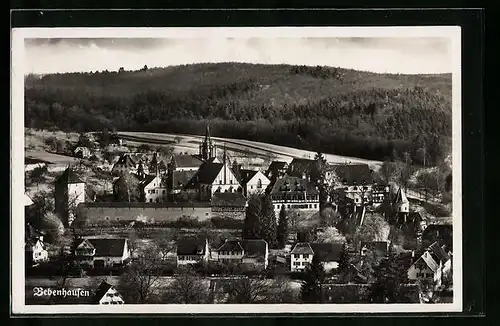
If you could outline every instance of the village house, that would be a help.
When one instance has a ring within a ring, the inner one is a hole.
[[[260,267],[265,270],[268,265],[268,258],[269,254],[268,245],[266,241],[262,239],[242,239],[244,240],[234,239],[230,240],[226,239],[222,245],[218,249],[214,251],[212,257],[216,260],[223,263],[239,264]]]
[[[288,175],[277,180],[276,181],[270,192],[276,216],[279,217],[279,212],[284,204],[286,210],[295,210],[304,215],[310,215],[319,212],[319,192],[313,184],[306,179],[289,176]]]
[[[264,193],[271,182],[263,173],[259,171],[243,169],[239,169],[238,173],[239,181],[243,188],[243,194],[247,197],[253,194],[259,194]]]
[[[55,187],[55,211],[60,217],[63,222],[67,226],[71,224],[75,218],[76,207],[81,203],[84,203],[86,199],[86,195],[85,191],[86,187],[84,182],[80,180],[74,171],[69,166],[57,180],[56,178]]]
[[[169,172],[192,171],[196,172],[203,163],[203,161],[199,158],[194,155],[182,154],[177,155],[172,155],[169,167]]]
[[[227,192],[215,192],[212,197],[211,201],[211,205],[212,217],[231,218],[241,220],[245,219],[245,216],[247,204],[246,198],[241,193]]]
[[[196,193],[199,200],[204,201],[209,201],[215,192],[243,192],[243,190],[233,171],[227,163],[226,151],[224,150],[223,162],[221,163],[206,162],[202,164],[197,172],[188,183],[185,188],[188,192],[192,192]]]
[[[381,184],[374,184],[371,189],[371,202],[374,207],[378,207],[388,198],[390,191],[390,190],[389,186]]]
[[[367,164],[336,164],[331,166],[331,171],[336,181],[336,188],[343,188],[344,194],[346,197],[353,200],[356,207],[373,203],[373,185],[374,185],[372,172]],[[384,192],[380,192],[377,186],[377,191],[375,191],[377,202],[382,202],[387,194]]]
[[[141,190],[142,194],[142,198],[143,198],[145,202],[153,203],[158,203],[163,202],[167,200],[167,186],[159,174],[154,175],[147,175],[140,183]]]
[[[119,157],[118,161],[113,165],[112,172],[116,174],[131,173],[136,173],[137,171],[137,164],[135,160],[128,154],[123,154],[123,155]]]
[[[194,170],[184,170],[178,171],[176,170],[169,172],[168,179],[168,185],[169,193],[174,195],[181,193],[192,178],[197,173],[198,169]]]
[[[317,255],[323,265],[325,272],[331,272],[338,268],[343,246],[343,243],[297,243],[291,251],[291,272],[304,271],[312,262],[314,256]]]
[[[89,158],[92,154],[89,148],[87,147],[81,146],[79,146],[75,148],[74,152],[73,152],[75,157],[84,158]]]
[[[35,266],[40,263],[47,262],[49,259],[48,251],[46,249],[45,243],[43,242],[44,238],[42,234],[29,224],[27,224],[25,234],[25,258],[26,266]]]
[[[113,285],[110,284],[103,280],[102,282],[94,294],[92,302],[95,304],[105,305],[114,304],[124,304],[123,298]]]
[[[204,264],[208,262],[209,254],[210,256],[208,240],[205,238],[202,239],[193,237],[191,238],[182,238],[178,240],[176,254],[177,252],[177,267],[182,266],[200,264]]]
[[[447,250],[453,251],[453,228],[452,224],[446,223],[440,224],[434,223],[427,226],[422,233],[421,242],[422,246],[427,247],[436,241],[441,244],[446,246]]]
[[[286,162],[282,161],[274,161],[269,165],[268,169],[265,174],[268,179],[272,182],[279,178],[281,178],[285,176],[286,172],[288,169],[288,165]]]
[[[408,270],[408,278],[412,281],[426,281],[430,282],[436,286],[440,286],[444,277],[451,273],[452,265],[452,260],[450,256],[443,247],[438,244],[438,242],[433,242],[424,252],[411,266]]]
[[[314,252],[310,244],[308,243],[302,243],[298,242],[294,247],[291,252],[291,271],[296,272],[305,270],[311,263],[313,258]]]
[[[130,251],[127,239],[119,238],[85,238],[80,241],[75,250],[75,255],[82,266],[86,266],[90,268],[103,268],[120,267],[127,263],[130,259]]]

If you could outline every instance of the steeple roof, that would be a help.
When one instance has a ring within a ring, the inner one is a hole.
[[[394,204],[396,204],[409,203],[409,202],[405,194],[402,189],[403,188],[399,188],[399,189],[394,200]]]
[[[75,172],[74,172],[69,166],[57,180],[58,183],[72,184],[79,183],[84,183],[83,181],[79,179]]]

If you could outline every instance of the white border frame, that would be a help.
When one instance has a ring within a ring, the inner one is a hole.
[[[419,27],[406,26],[402,27],[269,27],[215,28],[13,28],[11,39],[11,157],[11,314],[72,314],[76,313],[99,314],[193,314],[294,313],[399,313],[461,312],[463,303],[462,292],[462,188],[461,94],[461,29],[457,26],[429,26]],[[453,208],[453,280],[454,288],[453,303],[449,304],[261,304],[200,304],[174,305],[176,304],[107,306],[93,305],[25,305],[25,275],[24,256],[24,204],[24,171],[23,167],[24,157],[24,45],[25,38],[213,38],[229,37],[289,38],[312,37],[402,37],[406,38],[427,37],[439,37],[450,38],[452,43],[452,118]]]

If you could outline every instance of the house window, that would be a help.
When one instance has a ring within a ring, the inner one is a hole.
[[[205,212],[205,216],[208,216],[209,215],[208,212]]]
[[[258,179],[257,183],[257,187],[258,189],[262,188],[262,180],[260,179]]]
[[[253,189],[253,185],[252,186],[251,184],[250,189]]]
[[[165,194],[166,192],[166,190],[162,190],[164,191],[161,193]]]
[[[110,218],[111,217],[107,216],[106,215],[105,220],[109,220]]]
[[[120,221],[120,218],[118,217],[117,216],[116,221]]]
[[[314,204],[314,208],[317,208],[317,204]]]
[[[304,259],[308,259],[309,257],[309,255],[308,254],[304,254],[303,257]]]
[[[150,201],[151,204],[153,201],[153,199],[151,197],[149,201]]]
[[[222,184],[222,180],[219,180],[219,183]]]
[[[156,198],[155,202],[156,200],[156,203],[159,203],[159,198]]]

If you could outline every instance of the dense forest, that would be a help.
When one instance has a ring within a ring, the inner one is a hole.
[[[56,74],[41,76],[28,75],[25,79],[25,123],[27,127],[76,131],[93,131],[105,128],[121,130],[195,134],[202,134],[208,120],[214,136],[247,139],[335,154],[383,160],[410,156],[414,163],[422,163],[423,157],[419,153],[425,152],[427,164],[437,164],[451,149],[451,75],[411,75],[379,74],[329,67],[315,67],[280,65],[260,65],[237,63],[199,64],[127,71],[123,70],[82,73]]]

